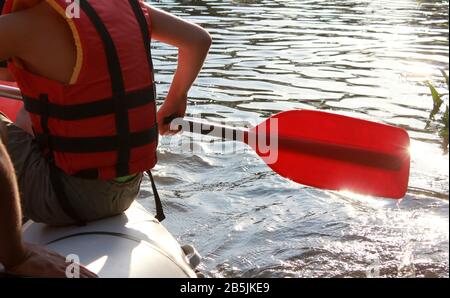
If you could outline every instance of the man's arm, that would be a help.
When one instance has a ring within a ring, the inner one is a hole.
[[[12,14],[0,16],[0,61],[3,61],[19,55],[23,42],[20,41],[24,38],[24,27],[28,24],[22,22],[22,18],[18,18]]]
[[[22,46],[18,37],[24,35],[23,29],[23,25],[21,26],[17,19],[9,15],[0,16],[0,80],[9,81],[13,81],[13,78],[8,71],[5,64],[7,60],[18,55]]]
[[[202,67],[212,42],[210,35],[204,29],[197,25],[155,8],[147,5],[151,23],[150,27],[152,38],[178,48],[178,65],[173,80],[166,98],[158,113],[158,124],[161,135],[169,133],[169,126],[163,123],[164,118],[174,115],[181,117],[184,116],[186,108],[187,94],[193,83],[197,77]]]
[[[4,146],[0,140],[0,224],[0,263],[2,263],[5,268],[10,268],[20,263],[25,257],[26,253],[21,238],[21,214],[18,197],[19,197],[18,191],[15,179],[14,171]],[[5,136],[4,126],[0,122],[0,134]]]

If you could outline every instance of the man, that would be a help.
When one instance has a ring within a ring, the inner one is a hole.
[[[74,3],[68,3],[64,0],[6,0],[0,20],[0,61],[8,60],[8,68],[21,89],[28,114],[24,113],[15,124],[0,115],[7,137],[6,147],[11,158],[19,184],[21,203],[24,215],[36,221],[54,225],[79,224],[120,213],[127,209],[137,196],[143,172],[152,168],[156,162],[157,134],[172,134],[165,119],[184,116],[188,91],[200,71],[211,43],[210,35],[198,26],[154,8],[139,0],[99,0],[81,0],[79,9],[72,10],[75,14],[69,17],[67,12]],[[150,38],[178,47],[178,66],[166,99],[156,115],[153,72],[150,53]],[[8,251],[8,242],[0,238],[0,250]],[[14,230],[11,220],[0,225]],[[0,259],[0,263],[8,264],[8,260]]]

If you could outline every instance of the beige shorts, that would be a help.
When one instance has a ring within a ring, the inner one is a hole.
[[[53,225],[67,225],[76,223],[73,219],[63,211],[50,180],[50,169],[48,161],[42,155],[39,146],[33,137],[28,133],[14,125],[8,118],[0,114],[0,120],[7,126],[7,142],[6,147],[13,163],[18,181],[23,215],[37,222],[41,222]],[[125,211],[138,196],[142,174],[136,176],[130,181],[123,183],[111,180],[93,180],[83,179],[67,175],[59,171],[60,178],[69,204],[75,212],[83,221],[87,222],[119,214]]]

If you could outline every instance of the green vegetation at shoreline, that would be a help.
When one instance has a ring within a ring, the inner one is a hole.
[[[442,139],[442,146],[444,151],[448,152],[449,138],[449,106],[447,103],[445,111],[440,119],[436,120],[435,117],[439,112],[444,102],[442,98],[445,94],[440,94],[434,86],[428,80],[426,83],[430,90],[432,96],[433,102],[433,108],[430,114],[428,122],[426,128],[429,128],[431,121],[435,121],[440,126],[439,130],[439,134]],[[441,69],[442,76],[444,77],[448,90],[449,88],[449,77],[445,71]]]

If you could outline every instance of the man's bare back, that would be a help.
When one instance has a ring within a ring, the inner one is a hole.
[[[51,7],[44,1],[36,6],[27,10],[18,12],[13,15],[6,15],[5,18],[14,18],[11,23],[18,25],[12,27],[12,31],[8,34],[14,34],[15,38],[10,39],[15,42],[17,51],[14,56],[21,59],[29,71],[44,77],[64,83],[69,83],[71,78],[76,60],[76,50],[74,41],[71,30],[67,22]]]

